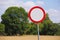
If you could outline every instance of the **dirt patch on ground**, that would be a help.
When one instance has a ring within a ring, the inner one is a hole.
[[[0,40],[38,40],[38,39],[37,35],[27,35],[23,36],[0,36]],[[40,36],[40,40],[60,40],[60,36]]]

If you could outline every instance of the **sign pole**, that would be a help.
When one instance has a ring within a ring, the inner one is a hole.
[[[38,40],[40,40],[39,37],[39,24],[37,24],[38,36]]]

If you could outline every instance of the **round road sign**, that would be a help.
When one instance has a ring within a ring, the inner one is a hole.
[[[44,9],[42,7],[38,6],[35,6],[33,7],[29,10],[28,15],[29,18],[32,22],[37,23],[42,22],[45,18],[46,14]]]

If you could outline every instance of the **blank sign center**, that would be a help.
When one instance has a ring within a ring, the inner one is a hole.
[[[32,19],[36,21],[40,21],[43,17],[43,13],[42,10],[41,10],[37,8],[33,9],[35,10],[32,10],[31,14],[30,14]]]

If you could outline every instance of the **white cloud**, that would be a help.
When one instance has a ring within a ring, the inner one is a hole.
[[[27,10],[25,11],[29,11],[30,8],[34,6],[36,6],[36,4],[35,3],[31,1],[29,1],[25,2],[23,5],[22,3],[23,7]]]
[[[41,1],[37,1],[36,4],[42,6],[40,5],[45,5],[45,2]]]
[[[50,19],[55,23],[59,23],[60,21],[60,11],[58,10],[53,9],[49,9],[48,12]]]

